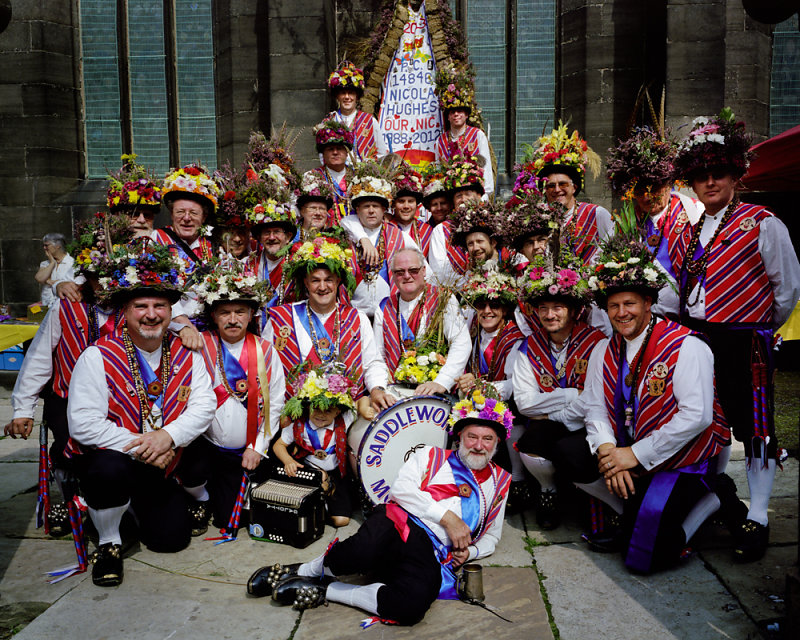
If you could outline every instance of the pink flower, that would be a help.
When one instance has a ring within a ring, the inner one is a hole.
[[[541,267],[532,267],[530,272],[530,276],[531,280],[536,280],[541,279],[543,272],[544,274],[544,269]]]
[[[456,88],[454,84],[452,83],[450,83],[447,88],[447,90],[451,92],[455,91]]]
[[[566,288],[570,288],[578,282],[579,278],[577,273],[570,269],[563,269],[558,275],[557,281],[559,287]]]
[[[558,293],[559,289],[558,285],[553,284],[548,287],[548,291],[551,295],[555,295]]]

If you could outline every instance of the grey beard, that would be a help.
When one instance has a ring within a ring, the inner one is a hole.
[[[497,449],[496,443],[492,450],[485,455],[479,454],[471,453],[468,447],[464,444],[460,442],[458,452],[459,456],[462,461],[469,468],[475,471],[478,471],[486,467],[495,454]]]

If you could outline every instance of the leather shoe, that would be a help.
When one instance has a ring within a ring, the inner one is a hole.
[[[263,597],[270,596],[278,582],[296,575],[301,563],[291,564],[284,566],[278,563],[271,566],[266,566],[259,569],[252,574],[247,583],[247,593],[255,597]]]
[[[120,545],[112,543],[107,543],[100,546],[91,559],[93,565],[92,572],[92,580],[94,584],[98,586],[109,587],[120,585],[123,579],[123,563]]]
[[[62,502],[51,504],[48,516],[48,525],[50,538],[58,538],[66,535],[72,532],[69,516],[68,506]]]
[[[536,510],[536,520],[539,527],[544,530],[552,530],[558,527],[560,523],[560,519],[558,505],[558,494],[554,491],[549,492],[541,491]]]
[[[188,506],[188,510],[191,524],[191,536],[196,537],[205,533],[208,529],[208,523],[211,517],[209,502],[208,500],[205,501],[195,501]]]
[[[333,579],[326,577],[308,577],[295,575],[279,581],[272,591],[272,599],[280,605],[290,605],[299,610],[315,607],[325,603],[325,588]]]
[[[747,519],[737,533],[734,548],[734,559],[740,562],[752,562],[761,559],[765,554],[769,539],[769,525],[765,526],[751,519]]]

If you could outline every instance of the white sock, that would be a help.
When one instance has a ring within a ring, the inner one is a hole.
[[[524,467],[521,458],[521,454],[513,447],[525,431],[525,427],[521,425],[513,423],[509,438],[506,443],[509,455],[511,466],[511,478],[513,482],[525,480]]]
[[[377,596],[378,590],[385,584],[381,583],[375,583],[364,586],[350,584],[339,582],[334,582],[327,586],[326,595],[326,599],[330,601],[352,606],[373,614],[378,616],[377,605]]]
[[[718,510],[721,504],[719,499],[715,493],[709,492],[703,496],[691,510],[681,525],[685,534],[686,543],[690,540],[697,530],[705,520]]]
[[[324,559],[327,554],[323,554],[308,562],[301,564],[298,570],[298,575],[306,577],[319,577],[325,575],[332,577],[334,575],[329,568],[324,566]]]
[[[717,460],[717,474],[724,473],[730,460],[731,456],[731,452],[732,448],[730,444],[724,447],[723,447],[718,455]]]
[[[88,512],[98,532],[99,538],[98,546],[108,543],[121,544],[121,539],[119,531],[120,523],[123,515],[130,504],[130,500],[124,505],[115,507],[100,509],[94,509],[88,506]]]
[[[776,461],[772,458],[767,461],[768,466],[764,467],[761,458],[747,458],[747,477],[750,495],[750,505],[747,518],[766,526],[768,525],[768,506],[777,467]]]
[[[584,483],[574,483],[576,487],[582,490],[588,494],[600,500],[611,507],[615,511],[619,514],[623,513],[624,503],[623,499],[610,492],[607,487],[604,478],[599,478],[593,482],[588,484]]]
[[[194,487],[183,487],[187,494],[189,494],[194,500],[199,502],[208,501],[210,496],[206,488],[206,483],[202,483],[204,484]]]
[[[522,463],[529,472],[534,476],[541,486],[542,491],[547,492],[556,492],[555,473],[555,468],[552,462],[544,458],[530,454],[521,453],[520,456]]]

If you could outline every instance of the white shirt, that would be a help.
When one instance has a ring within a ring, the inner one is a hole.
[[[210,424],[204,435],[209,441],[220,447],[232,449],[244,448],[247,444],[247,409],[244,404],[230,395],[223,404],[218,407]],[[284,404],[285,392],[285,380],[284,371],[277,350],[273,348],[270,362],[269,405],[269,433],[265,433],[264,429],[259,430],[253,449],[266,457],[271,435],[277,433],[280,428],[280,414]],[[237,361],[243,350],[245,338],[234,344],[223,341],[225,347]],[[222,384],[221,374],[217,363],[213,385],[214,389]]]
[[[437,501],[428,493],[420,489],[423,477],[427,470],[430,446],[426,446],[411,455],[406,463],[402,465],[391,487],[390,497],[400,506],[411,514],[419,517],[441,542],[452,547],[452,543],[440,521],[448,510],[461,517],[461,496],[453,496]],[[499,512],[491,525],[477,542],[469,545],[469,561],[492,554],[501,537],[506,503],[505,499]],[[429,480],[429,484],[455,484],[451,466],[446,462],[437,473]],[[484,499],[491,501],[495,490],[495,479],[491,475],[481,485],[482,492],[480,512],[486,514],[488,509]]]
[[[76,363],[69,389],[68,416],[70,435],[79,443],[86,446],[111,449],[122,452],[125,446],[140,435],[108,419],[109,397],[103,359],[99,348],[91,346],[85,350]],[[216,408],[216,398],[202,357],[193,353],[191,391],[183,412],[172,422],[162,427],[171,435],[175,448],[186,446],[207,429]],[[156,351],[149,353],[137,349],[154,371],[159,367],[161,358],[161,346]],[[150,430],[145,420],[144,431]],[[134,449],[129,452],[133,456]]]
[[[703,341],[693,336],[688,336],[682,344],[672,377],[672,389],[679,409],[667,423],[632,445],[632,451],[644,468],[649,470],[666,461],[711,424],[713,417],[714,387],[712,352]],[[613,426],[606,405],[603,383],[603,362],[608,344],[608,340],[602,340],[596,347],[590,356],[582,400],[586,408],[587,441],[593,454],[604,443],[617,444]],[[646,330],[632,340],[627,341],[626,358],[630,364],[644,341]],[[637,393],[641,394],[645,381],[641,379]]]
[[[26,353],[12,393],[13,418],[33,418],[40,393],[52,376],[54,352],[63,334],[63,330],[60,321],[60,309],[61,301],[56,299],[55,304],[49,308]],[[113,312],[98,309],[98,325],[103,326]]]
[[[351,305],[371,317],[375,314],[380,302],[391,293],[390,284],[381,277],[378,273],[374,272],[375,278],[369,283],[365,278],[358,284],[351,298]],[[365,228],[356,215],[348,215],[342,219],[340,224],[347,234],[353,244],[357,244],[360,238],[367,237],[375,248],[379,244],[380,234],[386,222],[374,229]],[[389,255],[387,254],[384,259],[388,276],[388,263]]]
[[[307,454],[303,459],[303,464],[309,464],[317,468],[327,471],[335,470],[338,466],[338,458],[335,452],[321,459],[311,454]],[[335,423],[323,428],[315,428],[315,426],[309,419],[309,426],[317,432],[320,444],[324,444],[328,434],[334,431]],[[287,445],[295,443],[293,425],[285,426],[281,431],[281,440]],[[352,425],[355,419],[355,414],[351,411],[345,411],[343,414],[344,423],[346,431]],[[328,446],[335,445],[335,434],[332,434]]]
[[[448,255],[448,248],[449,244],[446,238],[445,233],[444,224],[440,224],[433,228],[430,244],[428,258],[433,274],[433,282],[446,286],[450,285],[462,287],[468,280],[464,274],[458,274],[453,268]]]
[[[367,316],[359,310],[361,355],[365,386],[368,392],[377,386],[385,386],[385,364],[378,354],[374,335]],[[313,347],[311,337],[305,329],[298,315],[297,308],[300,303],[292,304],[293,324],[299,347],[301,359],[306,360]],[[267,321],[262,332],[262,337],[274,344],[274,337],[273,322]],[[311,310],[317,316],[323,325],[335,310],[326,314],[319,314]]]
[[[502,400],[507,401],[511,396],[513,392],[513,374],[515,363],[519,355],[519,349],[524,340],[520,339],[513,344],[507,357],[504,367],[504,375],[503,380],[491,381],[492,386],[497,390]],[[487,348],[493,339],[497,336],[499,329],[489,333],[481,328],[480,333],[479,347],[483,353]],[[487,364],[489,364],[487,357]],[[476,377],[479,375],[475,373]]]
[[[56,286],[59,282],[70,281],[75,281],[74,263],[74,259],[70,254],[65,254],[60,263],[56,264],[51,273],[50,278],[54,283],[51,285],[43,284],[41,290],[41,300],[42,304],[49,307],[53,305],[57,299]],[[50,260],[44,260],[39,265],[40,269],[46,267],[50,264]]]
[[[759,225],[758,250],[771,286],[774,298],[772,309],[773,316],[772,323],[774,329],[781,327],[788,319],[800,298],[800,265],[785,224],[775,216],[768,216]],[[687,298],[691,302],[697,300],[696,304],[687,307],[690,317],[699,320],[706,320],[705,290],[704,283],[698,282]],[[706,215],[699,239],[701,245],[705,247],[718,227],[728,207],[725,207],[714,216]]]
[[[454,386],[456,378],[462,375],[468,362],[471,351],[471,343],[468,329],[463,317],[459,306],[454,297],[450,296],[443,320],[444,337],[449,346],[446,361],[433,382],[439,384],[448,391]],[[382,365],[383,379],[379,386],[387,386],[390,373],[387,367],[385,357],[385,347],[383,329],[383,313],[379,311],[375,314],[374,323],[374,338],[377,346],[378,358]],[[401,315],[408,321],[422,296],[421,292],[417,297],[410,301],[398,298],[398,309]],[[418,337],[422,335],[427,327],[428,321],[427,313],[423,313],[419,324]]]

